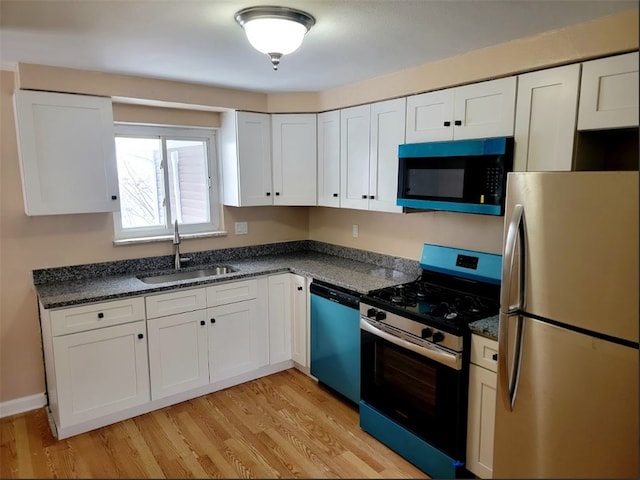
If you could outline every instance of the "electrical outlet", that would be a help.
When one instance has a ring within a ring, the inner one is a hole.
[[[238,235],[248,234],[248,223],[246,222],[235,222],[235,234]]]
[[[359,234],[359,225],[357,224],[353,224],[352,227],[352,234],[353,238],[358,238]]]

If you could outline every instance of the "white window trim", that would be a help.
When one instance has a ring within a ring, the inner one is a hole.
[[[178,127],[159,125],[146,125],[115,122],[114,127],[114,135],[133,137],[165,136],[171,139],[179,139],[200,141],[204,140],[208,141],[207,151],[208,159],[210,223],[179,225],[181,238],[195,238],[227,235],[223,223],[221,189],[221,177],[217,137],[217,133],[215,129],[200,127]],[[113,216],[114,226],[114,245],[121,245],[173,240],[173,226],[161,227],[150,227],[122,229],[121,216],[120,212],[114,212]],[[168,177],[165,172],[163,176],[165,183],[165,191],[168,195]],[[169,166],[165,163],[165,169]],[[164,155],[166,161],[166,151]]]

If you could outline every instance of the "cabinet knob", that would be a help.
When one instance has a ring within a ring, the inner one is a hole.
[[[498,354],[496,353],[495,352],[492,356],[492,360],[495,361],[499,360],[498,359]]]
[[[338,197],[338,193],[333,193],[333,197]]]
[[[137,337],[139,338],[137,339],[143,339],[144,337],[145,336],[141,333],[139,333]]]
[[[266,196],[271,196],[271,192],[266,192]]]
[[[362,196],[363,199],[367,199],[368,196],[364,194]]]
[[[302,286],[298,286],[297,289],[298,291],[302,291],[303,289],[303,287]]]
[[[116,195],[112,195],[111,198],[111,200],[117,200],[118,197]]]
[[[454,120],[454,125],[459,126],[463,125],[462,124],[462,121],[460,120],[456,120],[455,122]]]
[[[373,199],[376,197],[374,195],[370,195],[369,198],[369,199]]]
[[[451,122],[449,121],[445,121],[443,124],[444,127],[449,127],[451,126]]]
[[[103,312],[99,312],[97,315],[97,316],[99,319],[103,319],[104,318],[104,314]]]
[[[204,326],[206,323],[204,320],[201,320],[200,323],[200,325]]]
[[[275,192],[275,195],[278,196],[280,195],[280,192]]]
[[[211,324],[215,324],[216,321],[215,318],[211,318],[210,320]]]

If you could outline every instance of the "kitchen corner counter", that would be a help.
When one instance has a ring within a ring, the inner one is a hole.
[[[92,265],[82,266],[83,276],[61,280],[54,277],[47,278],[43,281],[34,281],[35,290],[43,307],[48,309],[65,307],[94,302],[113,300],[126,297],[151,294],[178,288],[192,288],[257,276],[289,272],[323,281],[364,294],[377,289],[408,282],[416,279],[416,273],[397,270],[391,265],[387,266],[356,260],[318,251],[295,251],[253,256],[246,258],[232,258],[192,266],[182,269],[186,271],[214,265],[227,265],[233,268],[234,272],[216,276],[149,284],[143,282],[139,277],[168,273],[169,269],[148,269],[108,275],[86,275]]]
[[[499,317],[500,316],[496,315],[491,317],[473,322],[468,325],[472,333],[480,335],[498,341]]]

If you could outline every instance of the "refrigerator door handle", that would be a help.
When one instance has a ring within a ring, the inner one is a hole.
[[[514,409],[520,376],[523,340],[524,332],[524,318],[518,314],[507,314],[500,312],[499,324],[498,367],[499,388],[503,403],[506,409],[510,412]],[[513,316],[517,318],[516,324],[515,341],[513,355],[513,363],[511,371],[509,371],[509,357],[508,352],[509,326],[508,322]]]
[[[502,269],[501,309],[499,323],[499,343],[498,370],[500,384],[499,388],[504,406],[509,411],[513,411],[515,403],[519,381],[523,337],[524,331],[524,320],[520,313],[524,307],[526,290],[524,282],[525,248],[525,240],[526,236],[523,205],[515,204],[508,226]],[[518,295],[515,305],[510,304],[511,296],[511,289],[516,260],[516,249],[519,245],[518,286]],[[508,345],[509,341],[509,319],[517,315],[514,350],[513,355],[509,355]],[[513,363],[511,371],[509,371],[509,357],[513,358]]]
[[[513,211],[507,230],[502,268],[501,310],[507,314],[512,314],[521,310],[523,306],[524,298],[523,269],[519,267],[520,276],[518,297],[515,305],[510,305],[512,278],[514,268],[516,248],[520,239],[520,258],[522,262],[524,251],[524,207],[520,204],[515,204]]]

